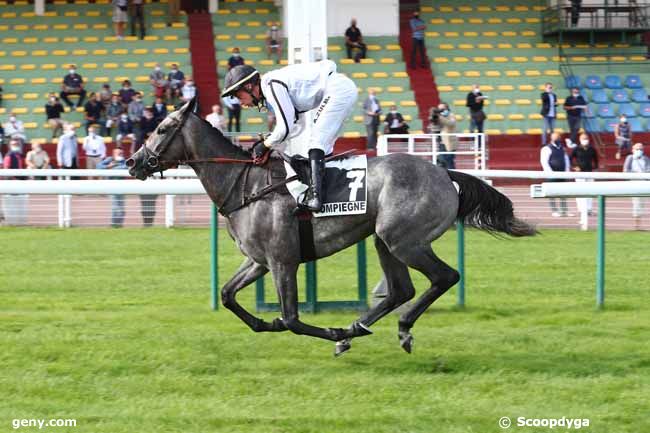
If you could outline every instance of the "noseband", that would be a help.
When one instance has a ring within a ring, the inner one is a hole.
[[[179,124],[173,131],[169,138],[166,139],[160,147],[160,149],[156,152],[147,147],[146,143],[142,145],[143,153],[143,158],[144,162],[148,169],[152,170],[152,172],[160,171],[162,176],[163,167],[161,166],[161,162],[167,162],[165,161],[160,161],[160,155],[165,152],[181,128],[183,124]],[[184,151],[186,154],[187,151],[184,146]]]

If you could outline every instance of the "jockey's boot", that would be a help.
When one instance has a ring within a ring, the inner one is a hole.
[[[308,155],[309,155],[311,174],[311,194],[305,204],[308,209],[315,212],[320,212],[322,208],[322,179],[325,170],[324,159],[324,151],[320,149],[310,149]]]

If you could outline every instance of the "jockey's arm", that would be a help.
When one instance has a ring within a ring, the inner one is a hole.
[[[265,96],[268,104],[270,104],[276,117],[276,125],[272,132],[263,143],[269,148],[283,142],[288,138],[295,123],[295,114],[296,110],[290,97],[285,83],[277,80],[270,80],[263,90]]]

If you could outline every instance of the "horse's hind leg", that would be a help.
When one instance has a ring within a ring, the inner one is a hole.
[[[221,292],[222,302],[225,307],[230,310],[254,331],[260,332],[284,331],[288,329],[280,319],[275,319],[271,324],[265,321],[252,315],[239,304],[236,300],[236,295],[238,291],[247,286],[268,272],[267,268],[247,258],[235,274],[223,287]]]
[[[398,334],[400,341],[400,345],[409,353],[411,352],[413,339],[410,330],[418,318],[423,314],[426,309],[450,288],[458,282],[460,277],[459,273],[448,265],[435,255],[430,246],[426,245],[417,247],[402,251],[394,251],[394,254],[410,267],[414,268],[424,274],[431,281],[431,287],[419,297],[415,304],[400,317]]]
[[[366,326],[370,326],[389,313],[414,297],[415,291],[408,271],[408,267],[391,254],[387,246],[379,237],[375,236],[374,240],[380,263],[386,279],[387,285],[387,296],[380,302],[360,317],[357,322]],[[338,341],[336,346],[335,355],[341,355],[350,348],[350,339]]]
[[[348,329],[336,328],[323,328],[310,325],[304,323],[299,320],[297,288],[296,274],[298,268],[298,264],[287,265],[281,264],[276,264],[272,266],[272,271],[275,284],[279,296],[282,313],[282,319],[286,327],[291,331],[295,333],[335,341],[371,334],[371,332],[363,325],[356,323]]]

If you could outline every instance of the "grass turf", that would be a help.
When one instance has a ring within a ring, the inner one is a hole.
[[[590,418],[590,426],[582,431],[613,433],[650,431],[647,398],[650,393],[650,322],[647,233],[608,233],[606,310],[594,310],[595,234],[570,231],[547,231],[535,238],[502,241],[472,230],[467,234],[467,309],[455,309],[455,289],[443,297],[416,323],[414,353],[409,356],[398,347],[395,314],[375,324],[373,336],[353,340],[352,350],[339,360],[332,357],[333,343],[285,333],[254,334],[226,310],[209,311],[209,231],[200,229],[105,230],[101,229],[4,229],[0,229],[0,430],[9,432],[13,418],[77,418],[77,428],[52,428],[46,431],[103,432],[391,432],[497,433],[501,416],[537,418]],[[355,249],[319,263],[319,295],[327,299],[352,298],[355,292]],[[220,258],[221,283],[241,263],[241,257],[222,230]],[[343,312],[302,316],[305,321],[323,326],[347,326],[357,314]],[[434,244],[435,251],[453,266],[455,262],[455,236],[452,231]],[[369,284],[374,284],[380,276],[375,254],[369,247]],[[241,292],[242,304],[253,308],[253,289]],[[541,432],[548,428],[511,427],[510,431]],[[426,286],[419,274],[414,280],[418,288]]]

